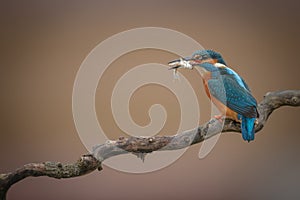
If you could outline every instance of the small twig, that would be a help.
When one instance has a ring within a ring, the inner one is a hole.
[[[146,153],[150,153],[154,151],[173,150],[184,148],[194,144],[199,143],[221,132],[241,132],[240,123],[229,119],[225,119],[224,127],[218,120],[213,119],[208,122],[194,129],[172,136],[156,136],[148,138],[142,137],[132,137],[126,138],[122,137],[115,141],[109,140],[104,144],[96,145],[93,149],[92,154],[82,156],[76,163],[64,165],[58,162],[53,162],[35,163],[27,164],[11,173],[4,174],[0,174],[0,200],[5,200],[7,191],[10,187],[17,182],[29,176],[46,176],[59,179],[62,178],[68,178],[80,176],[90,173],[96,169],[101,170],[101,162],[106,159],[114,156],[129,153],[133,153],[139,156],[143,159]],[[300,106],[300,90],[284,90],[286,91],[271,92],[267,93],[262,101],[258,106],[258,111],[260,115],[255,128],[258,133],[264,126],[272,112],[276,109],[282,106]]]

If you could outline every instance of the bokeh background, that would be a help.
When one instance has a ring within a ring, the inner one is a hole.
[[[152,26],[174,29],[190,36],[206,48],[221,52],[227,62],[242,75],[251,87],[255,97],[260,101],[265,93],[269,91],[289,89],[300,89],[298,56],[300,41],[300,5],[299,1],[195,1],[188,0],[141,1],[0,1],[0,8],[0,45],[0,82],[1,94],[0,105],[1,109],[0,120],[1,129],[0,142],[0,173],[11,171],[27,163],[47,161],[74,162],[87,151],[81,142],[76,131],[72,115],[72,89],[76,74],[83,60],[96,45],[112,35],[132,28]],[[237,134],[223,134],[212,152],[203,160],[198,159],[199,144],[192,147],[176,162],[167,168],[147,174],[131,174],[119,172],[106,167],[100,172],[94,172],[86,176],[71,179],[57,180],[45,177],[35,178],[28,178],[14,185],[8,193],[8,199],[133,199],[300,199],[300,185],[299,108],[283,107],[273,113],[265,127],[256,137],[255,141],[248,144]],[[111,91],[116,80],[127,70],[137,65],[151,62],[166,63],[177,56],[166,52],[150,49],[132,52],[121,57],[112,64],[99,83],[96,99],[96,107],[99,120],[112,139],[124,134],[114,123],[109,107]],[[169,116],[161,135],[175,133],[180,119],[178,103],[173,95],[164,87],[149,85],[139,89],[132,97],[130,108],[134,120],[141,125],[146,125],[149,121],[147,111],[154,102],[164,104]],[[183,71],[196,89],[201,107],[201,124],[209,118],[210,110],[207,98],[204,94],[200,77],[189,71]]]

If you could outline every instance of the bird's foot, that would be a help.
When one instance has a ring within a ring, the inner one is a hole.
[[[223,123],[224,119],[225,119],[223,115],[216,115],[213,117],[221,123]]]

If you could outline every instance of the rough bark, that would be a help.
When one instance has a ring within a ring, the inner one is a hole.
[[[27,177],[31,176],[35,177],[40,176],[46,176],[59,179],[64,178],[68,178],[80,176],[87,174],[95,170],[95,169],[102,170],[101,163],[105,159],[122,154],[128,153],[132,153],[143,159],[146,154],[154,151],[173,150],[184,148],[194,144],[199,143],[221,132],[241,132],[240,123],[226,118],[223,126],[220,121],[212,118],[210,121],[194,129],[186,131],[182,133],[171,136],[156,136],[147,138],[143,137],[121,137],[117,140],[114,141],[110,140],[104,144],[96,145],[93,149],[92,153],[87,155],[83,155],[75,164],[62,164],[58,162],[53,162],[33,163],[27,164],[20,168],[12,172],[5,174],[0,174],[0,199],[5,200],[7,191],[10,187],[17,182]],[[256,124],[255,130],[258,132],[263,128],[269,117],[274,110],[282,106],[300,106],[300,90],[286,90],[284,91],[270,92],[265,95],[263,100],[259,103],[258,107],[259,117]]]

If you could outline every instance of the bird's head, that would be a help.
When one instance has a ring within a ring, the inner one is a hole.
[[[194,66],[197,65],[204,63],[212,63],[210,64],[220,63],[226,65],[226,64],[221,55],[221,54],[216,52],[212,50],[199,50],[195,52],[194,52],[192,56],[191,57],[181,58],[170,62],[167,64],[171,67],[168,69],[177,69],[182,68],[193,69]]]

